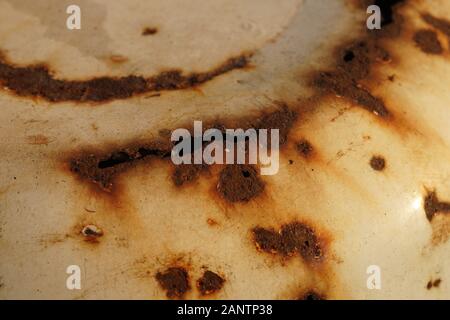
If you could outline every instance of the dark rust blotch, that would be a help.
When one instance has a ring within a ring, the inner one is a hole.
[[[70,158],[69,163],[70,171],[74,173],[79,177],[97,184],[103,191],[111,192],[113,188],[115,178],[121,173],[127,170],[138,161],[142,161],[153,157],[166,158],[170,156],[171,148],[170,144],[159,141],[153,143],[138,145],[130,145],[120,149],[109,152],[92,152],[88,151],[82,152]]]
[[[438,288],[440,285],[442,281],[441,279],[437,279],[435,280],[430,280],[427,284],[426,288],[429,290],[433,288],[433,287]]]
[[[443,48],[438,38],[437,33],[431,30],[429,30],[424,29],[418,31],[414,34],[414,38],[413,38],[416,44],[423,52],[431,54],[442,54],[443,52]]]
[[[254,240],[257,246],[257,248],[265,252],[279,254],[286,257],[299,253],[306,262],[319,261],[323,258],[323,250],[321,247],[320,242],[313,229],[303,223],[297,222],[293,222],[282,226],[279,232],[272,228],[269,229],[257,227],[252,230]]]
[[[450,213],[450,202],[440,202],[435,191],[429,191],[426,196],[424,200],[424,210],[426,214],[427,219],[431,222],[435,215],[439,213]]]
[[[53,76],[48,67],[42,64],[23,67],[10,64],[0,54],[0,85],[22,97],[39,97],[52,102],[74,101],[79,102],[105,102],[117,99],[125,99],[140,94],[165,90],[178,90],[190,88],[200,85],[220,75],[236,69],[241,69],[247,66],[249,62],[250,54],[243,54],[236,57],[232,57],[216,68],[207,72],[184,74],[179,70],[170,70],[148,78],[133,75],[122,77],[100,77],[83,81],[58,79]]]
[[[167,297],[171,299],[176,298],[183,298],[184,294],[191,289],[189,282],[189,277],[188,273],[185,268],[179,267],[169,267],[166,271],[156,273],[156,279],[160,285],[166,292]]]
[[[142,34],[143,36],[147,36],[156,34],[158,31],[159,30],[155,27],[147,27],[143,29]]]
[[[373,169],[377,171],[381,171],[384,170],[385,166],[386,166],[386,162],[384,158],[380,156],[373,156],[370,161],[370,165],[372,168]]]
[[[311,144],[308,140],[304,139],[301,139],[300,141],[296,143],[296,148],[299,153],[302,157],[307,158],[312,154],[313,150],[313,148]]]
[[[260,178],[257,170],[253,165],[239,164],[233,165],[226,165],[220,173],[219,180],[217,187],[218,192],[229,202],[247,202],[262,193],[264,189],[264,183]]]
[[[244,127],[248,128],[263,129],[268,129],[268,136],[270,133],[270,129],[279,129],[279,144],[282,145],[287,141],[288,135],[291,128],[298,116],[296,112],[292,110],[285,104],[279,102],[278,108],[273,112],[265,114],[255,120],[253,120]]]
[[[313,290],[310,290],[301,296],[298,300],[326,300],[325,296],[321,294],[320,294]]]
[[[207,270],[197,282],[197,286],[199,290],[202,295],[207,295],[215,292],[221,289],[225,281],[220,275],[211,271]]]

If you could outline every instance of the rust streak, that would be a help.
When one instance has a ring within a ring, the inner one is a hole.
[[[232,57],[213,70],[206,72],[196,72],[185,74],[179,70],[169,70],[148,78],[132,75],[118,78],[110,77],[101,77],[83,81],[67,80],[56,79],[46,65],[41,64],[22,67],[14,65],[8,61],[0,54],[0,84],[7,89],[22,97],[39,97],[51,102],[75,101],[80,102],[105,102],[117,99],[125,99],[137,95],[156,91],[169,90],[178,90],[196,87],[232,70],[245,68],[248,64],[251,54],[243,54],[236,57]]]

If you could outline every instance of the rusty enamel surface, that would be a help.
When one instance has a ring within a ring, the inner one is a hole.
[[[77,35],[57,26],[65,19],[63,1],[13,1],[0,1],[0,108],[0,298],[104,299],[108,298],[185,299],[450,299],[450,116],[450,58],[449,37],[450,5],[448,1],[400,1],[392,10],[394,20],[383,26],[383,33],[371,34],[366,30],[366,7],[359,1],[311,0],[297,1],[192,1],[189,8],[180,1],[78,1],[85,12],[86,26]],[[281,128],[280,172],[272,176],[261,176],[251,167],[220,166],[176,168],[167,156],[169,132],[177,128],[189,128],[196,119],[211,126]],[[73,99],[49,99],[48,87],[56,83],[65,91],[75,82],[84,91]],[[65,272],[68,265],[80,265],[82,290],[67,290]],[[367,289],[368,266],[381,267],[381,290]],[[169,86],[149,87],[149,80],[171,70],[180,70]],[[130,93],[116,81],[129,77],[144,79],[146,88]],[[107,92],[107,99],[86,99],[96,88],[98,78],[103,79],[101,92]],[[244,56],[245,64],[223,69],[229,59]],[[41,73],[33,82],[15,75],[30,76],[30,68]],[[233,195],[233,182],[243,187],[240,197]],[[87,39],[95,29],[97,41]]]

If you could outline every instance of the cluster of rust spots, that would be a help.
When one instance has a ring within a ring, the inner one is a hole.
[[[364,40],[345,47],[340,54],[335,71],[323,71],[318,73],[313,80],[313,85],[324,92],[331,92],[336,95],[353,101],[367,110],[382,117],[386,117],[389,113],[382,99],[374,96],[366,89],[359,84],[359,81],[369,76],[371,65],[377,61],[388,62],[390,58],[388,53],[376,44],[376,41]]]
[[[218,192],[227,200],[232,203],[237,202],[247,202],[262,193],[264,189],[264,183],[260,178],[257,170],[254,166],[242,164],[243,165],[226,165],[220,173],[219,180],[217,187]]]
[[[225,281],[221,276],[214,272],[208,270],[203,273],[203,274],[201,278],[197,280],[197,287],[201,294],[202,295],[208,295],[220,290],[222,287]]]
[[[170,70],[148,78],[132,75],[118,78],[112,77],[100,77],[82,81],[74,80],[62,80],[54,77],[46,65],[16,66],[7,62],[5,58],[0,55],[0,84],[9,90],[22,97],[39,97],[52,102],[74,101],[79,102],[105,102],[117,99],[125,99],[137,95],[157,91],[186,89],[200,85],[218,76],[236,69],[242,69],[248,65],[251,54],[243,54],[236,57],[232,57],[216,68],[207,72],[195,72],[185,75],[181,70]]]
[[[171,267],[163,272],[159,272],[156,274],[156,278],[160,285],[166,292],[167,297],[171,299],[176,298],[183,298],[184,294],[191,289],[190,284],[189,277],[188,273],[186,269],[181,267]]]
[[[450,202],[440,202],[435,191],[429,191],[424,200],[424,210],[426,214],[427,219],[431,222],[435,215],[439,213],[450,213]]]
[[[260,227],[257,227],[252,230],[254,240],[258,249],[268,253],[279,254],[285,257],[289,257],[299,253],[300,255],[306,262],[321,261],[324,255],[324,251],[321,246],[320,241],[313,229],[305,224],[298,222],[293,222],[282,226],[279,232],[272,228],[268,229]]]
[[[160,285],[166,292],[166,296],[170,299],[182,299],[187,292],[191,290],[190,279],[188,272],[184,267],[170,267],[163,272],[158,272],[155,277]],[[202,296],[209,295],[218,291],[222,288],[225,282],[224,278],[218,274],[209,270],[206,270],[196,283],[197,288]]]
[[[440,285],[442,281],[441,279],[437,279],[435,280],[430,280],[427,284],[426,288],[429,290],[431,290],[433,288],[438,288]]]
[[[371,166],[373,170],[380,171],[384,170],[386,163],[385,159],[381,156],[373,156],[370,161],[370,166]]]
[[[157,33],[158,31],[159,30],[155,27],[145,27],[142,32],[142,35],[145,36],[153,35]]]
[[[436,32],[431,30],[423,29],[416,32],[414,36],[414,40],[416,44],[423,52],[431,54],[442,54],[444,50],[439,40]]]
[[[381,30],[369,30],[363,38],[343,46],[337,50],[337,57],[334,67],[328,70],[319,71],[313,75],[311,85],[324,93],[334,93],[336,96],[341,97],[353,102],[367,110],[381,117],[385,117],[389,116],[389,112],[382,99],[371,94],[369,90],[362,85],[361,81],[371,76],[371,72],[372,66],[376,63],[389,63],[391,60],[390,54],[384,49],[381,43],[382,38],[393,37],[400,35],[403,18],[397,14],[395,7],[404,1],[374,1],[362,0],[361,3],[366,9],[368,5],[374,4],[379,6],[382,12],[382,26]]]
[[[170,141],[170,130],[166,131],[163,138],[140,142],[130,142],[118,147],[112,148],[108,151],[88,150],[70,154],[68,160],[70,171],[83,180],[88,181],[100,187],[102,191],[113,192],[115,179],[130,168],[153,158],[170,159],[172,148],[178,143]],[[245,202],[262,193],[264,185],[259,176],[256,165],[225,165],[220,174],[217,188],[222,197],[231,202]],[[280,144],[286,142],[289,131],[298,115],[282,103],[275,111],[251,118],[239,119],[238,128],[246,129],[250,128],[261,129],[279,129],[280,135]],[[177,186],[182,186],[196,180],[202,172],[208,169],[208,164],[181,164],[175,165],[172,175],[172,181]],[[225,126],[217,123],[215,127],[225,133]],[[205,124],[204,130],[214,127]]]

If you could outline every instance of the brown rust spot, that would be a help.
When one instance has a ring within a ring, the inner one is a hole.
[[[433,288],[433,287],[438,288],[440,285],[442,281],[441,279],[437,279],[435,280],[430,280],[427,284],[426,288],[429,290]]]
[[[416,44],[423,52],[431,54],[442,54],[443,52],[443,48],[437,36],[436,32],[429,30],[424,29],[417,31],[414,35],[414,40]]]
[[[189,282],[189,277],[188,273],[185,268],[179,267],[171,267],[163,272],[158,272],[156,275],[156,279],[160,285],[166,292],[167,297],[172,299],[175,298],[183,298],[184,294],[191,289]]]
[[[424,210],[426,214],[427,219],[431,222],[435,215],[439,213],[450,213],[450,202],[440,202],[435,191],[429,191],[424,200]]]
[[[222,277],[218,275],[218,274],[208,270],[206,271],[205,271],[201,278],[197,280],[197,286],[202,296],[203,295],[208,295],[217,291],[221,289],[225,281]]]
[[[219,224],[217,221],[211,218],[208,218],[207,220],[207,224],[210,226],[215,227],[213,226],[218,226]]]
[[[426,22],[431,26],[437,29],[443,33],[449,38],[450,38],[450,21],[447,20],[442,18],[438,18],[431,15],[431,14],[426,13],[422,15],[423,20]]]
[[[236,69],[241,69],[247,66],[249,62],[250,54],[243,54],[236,57],[232,57],[216,68],[207,72],[196,72],[185,75],[181,70],[170,70],[148,78],[132,75],[118,78],[110,77],[101,77],[83,81],[55,79],[48,67],[42,64],[22,67],[8,63],[0,54],[0,85],[22,97],[40,97],[51,102],[73,101],[80,102],[104,102],[116,99],[125,99],[137,95],[155,91],[170,90],[180,90],[195,87],[223,74]]]
[[[159,30],[155,27],[145,27],[142,32],[142,35],[145,36],[153,35],[157,33],[158,31]]]
[[[262,193],[264,189],[264,185],[259,176],[257,169],[251,165],[239,164],[241,165],[226,165],[220,173],[219,180],[217,187],[218,192],[227,200],[231,202],[247,202]]]
[[[325,296],[316,292],[317,291],[311,290],[302,295],[298,300],[326,300]]]
[[[306,262],[319,261],[323,258],[324,253],[321,247],[320,242],[313,229],[303,223],[297,222],[293,222],[288,224],[283,225],[279,231],[272,228],[268,229],[257,227],[252,230],[254,240],[258,249],[265,252],[272,253],[276,253],[286,257],[299,253]]]
[[[386,163],[385,164],[385,159],[381,156],[373,156],[370,161],[370,165],[372,168],[373,169],[377,171],[381,171],[384,170]]]
[[[296,144],[296,148],[300,155],[306,158],[307,158],[312,154],[313,150],[313,148],[309,141],[305,139],[302,139]]]

